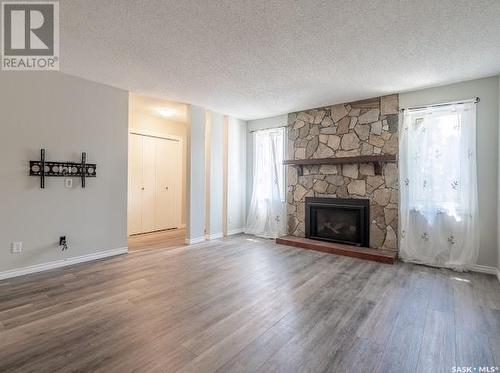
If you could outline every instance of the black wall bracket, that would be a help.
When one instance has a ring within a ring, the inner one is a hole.
[[[81,177],[81,184],[82,188],[85,188],[87,177],[96,177],[96,164],[87,163],[87,154],[83,151],[81,158],[81,162],[68,162],[46,161],[45,149],[41,149],[40,154],[40,160],[36,161],[29,161],[29,175],[40,177],[40,188],[45,188],[45,177]]]

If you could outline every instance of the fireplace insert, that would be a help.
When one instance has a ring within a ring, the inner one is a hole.
[[[305,234],[307,238],[365,247],[369,247],[369,199],[363,199],[324,198],[312,197],[306,197],[305,204]]]

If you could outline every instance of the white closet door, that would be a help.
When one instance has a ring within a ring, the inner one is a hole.
[[[179,193],[180,189],[179,170],[179,142],[174,140],[170,140],[158,138],[156,140],[156,205],[155,218],[157,230],[173,228],[178,227],[177,219],[180,215],[179,203],[180,197]]]
[[[148,136],[143,136],[143,145],[142,180],[142,232],[150,232],[156,230],[155,217],[156,182],[156,139]]]
[[[128,231],[129,235],[134,234],[142,233],[142,169],[143,157],[142,153],[143,149],[143,137],[139,135],[131,134],[129,140],[129,179],[128,202]]]
[[[171,190],[173,202],[174,209],[173,214],[173,226],[177,228],[181,226],[181,217],[182,213],[181,209],[182,191],[181,187],[182,185],[182,150],[180,141],[174,141],[172,148],[172,161],[170,165],[172,171],[170,174],[169,173],[172,187]]]

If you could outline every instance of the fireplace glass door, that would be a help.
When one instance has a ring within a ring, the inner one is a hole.
[[[317,198],[306,198],[306,237],[315,239],[359,246],[368,246],[369,242],[369,204],[368,200],[360,199]]]
[[[345,208],[347,209],[335,209],[320,207],[318,207],[313,210],[315,215],[311,218],[315,221],[315,236],[319,238],[328,239],[333,239],[339,242],[359,242],[361,238],[360,229],[360,218],[359,209]]]

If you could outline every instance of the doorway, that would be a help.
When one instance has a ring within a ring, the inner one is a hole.
[[[180,186],[181,182],[180,167],[180,159],[181,155],[179,139],[157,137],[136,133],[130,133],[129,142],[129,210],[128,227],[129,235],[148,233],[170,229],[180,228]]]
[[[186,165],[184,144],[186,140],[186,126],[184,122],[184,105],[141,96],[130,95],[128,161],[128,218],[127,224],[129,240],[129,247],[132,251],[147,248],[165,248],[173,245],[178,246],[185,236],[185,190],[185,169]]]

